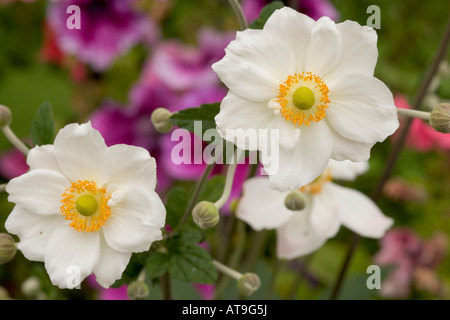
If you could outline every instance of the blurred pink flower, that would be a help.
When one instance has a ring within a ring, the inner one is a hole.
[[[431,150],[450,150],[450,139],[447,134],[441,133],[433,129],[430,125],[423,121],[415,117],[412,121],[410,129],[409,134],[406,141],[407,146],[421,152],[427,152]],[[396,95],[394,98],[394,102],[398,109],[399,108],[409,109],[411,108],[407,100],[404,96],[400,95]],[[397,138],[398,134],[393,134],[393,139]],[[399,124],[402,125],[402,122]]]
[[[91,66],[95,71],[100,72],[106,70],[118,56],[124,54],[132,47],[140,42],[151,42],[157,38],[157,30],[147,16],[133,11],[130,0],[69,0],[65,1],[51,1],[46,19],[55,34],[59,48],[68,54],[75,55],[78,59]],[[66,12],[69,5],[77,5],[80,9],[81,29],[69,29],[66,24],[70,15]]]
[[[331,19],[335,21],[339,20],[339,13],[333,5],[327,0],[298,0],[296,10],[307,15],[313,19],[316,20],[323,16],[327,16]],[[262,8],[271,1],[265,0],[242,0],[242,6],[243,10],[246,17],[250,22],[254,20],[259,17],[260,12]]]
[[[5,152],[0,156],[0,175],[6,179],[10,180],[23,174],[27,172],[29,168],[26,162],[26,158],[19,150],[15,149],[10,150]]]
[[[381,266],[393,266],[394,268],[383,282],[381,286],[381,295],[390,298],[407,298],[411,293],[412,285],[418,285],[422,287],[421,289],[434,288],[435,290],[434,294],[439,294],[440,287],[438,278],[433,271],[442,260],[447,249],[447,237],[441,233],[434,234],[430,239],[426,240],[421,239],[416,233],[409,229],[405,228],[398,228],[387,232],[385,236],[381,241],[381,248],[374,257],[374,262]]]

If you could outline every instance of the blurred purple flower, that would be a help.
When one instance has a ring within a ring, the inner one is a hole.
[[[323,16],[327,16],[331,19],[335,21],[339,20],[339,14],[335,7],[327,0],[298,0],[296,4],[297,5],[296,10],[307,15],[313,19],[316,20]],[[243,10],[246,17],[250,22],[254,20],[259,17],[260,12],[262,8],[271,1],[265,0],[242,0],[242,6]]]
[[[48,24],[55,33],[58,45],[64,52],[74,55],[80,60],[90,65],[95,71],[100,72],[108,68],[117,56],[124,54],[133,46],[140,42],[153,42],[157,37],[156,28],[148,17],[133,11],[130,0],[68,0],[66,1],[51,1],[47,16]],[[71,5],[77,5],[80,9],[81,29],[69,29],[66,24],[71,14],[65,11]]]

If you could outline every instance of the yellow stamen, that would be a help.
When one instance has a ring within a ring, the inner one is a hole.
[[[281,108],[280,112],[281,116],[299,126],[303,124],[309,126],[311,121],[319,122],[321,120],[325,117],[325,109],[329,108],[328,103],[330,102],[328,94],[329,93],[329,89],[320,77],[310,72],[303,72],[300,74],[289,75],[285,82],[279,85],[279,93],[276,101],[280,104]]]
[[[321,175],[312,182],[311,183],[304,186],[299,189],[300,192],[304,192],[313,194],[317,194],[321,192],[324,185],[332,180],[332,176],[330,170],[326,169]]]
[[[109,218],[111,214],[110,208],[107,203],[111,197],[106,195],[106,188],[98,188],[94,181],[78,180],[77,182],[73,182],[69,188],[64,191],[61,202],[63,203],[60,208],[61,212],[66,220],[71,220],[70,226],[78,231],[91,232],[98,231],[105,223]]]

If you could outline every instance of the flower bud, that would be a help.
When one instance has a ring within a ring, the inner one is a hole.
[[[157,108],[152,112],[151,119],[152,123],[156,130],[157,131],[161,133],[165,133],[171,130],[172,126],[170,119],[171,115],[172,115],[170,111],[164,108]]]
[[[10,298],[8,292],[4,287],[0,286],[0,301],[3,300],[8,300]]]
[[[259,276],[254,273],[244,273],[238,281],[238,289],[239,293],[246,297],[247,297],[251,296],[254,292],[258,290],[261,285],[261,282]]]
[[[286,208],[293,211],[297,211],[302,210],[306,207],[306,202],[307,204],[306,198],[302,193],[297,190],[294,190],[286,197],[284,203]]]
[[[127,294],[130,299],[135,300],[142,299],[147,298],[150,292],[148,285],[143,281],[135,281],[131,283],[130,283],[127,288]]]
[[[6,126],[9,126],[12,120],[12,116],[11,112],[9,108],[3,105],[0,105],[0,128],[2,128]]]
[[[0,233],[0,265],[3,264],[7,263],[13,259],[16,253],[17,249],[16,244],[12,236],[8,234],[4,233]]]
[[[450,104],[448,103],[442,103],[438,105],[432,110],[430,117],[430,124],[436,131],[444,133],[450,133]]]
[[[207,201],[200,201],[194,208],[192,212],[192,216],[194,221],[200,228],[205,229],[211,228],[217,225],[220,219],[218,210],[214,203]]]

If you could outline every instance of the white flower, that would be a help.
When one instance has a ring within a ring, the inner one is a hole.
[[[355,171],[361,173],[367,167],[367,163],[353,163],[347,160],[337,164],[331,159],[330,164],[322,175],[310,184],[304,186],[299,190],[306,196],[307,204],[302,211],[292,211],[285,208],[284,201],[289,192],[281,192],[271,189],[267,177],[258,177],[247,180],[243,187],[243,196],[237,207],[237,217],[246,222],[255,230],[270,229],[276,229],[277,237],[277,254],[279,258],[291,259],[311,253],[319,248],[330,238],[336,235],[341,224],[364,237],[375,238],[381,238],[393,223],[392,219],[384,215],[372,200],[362,193],[352,189],[343,187],[330,181],[333,175],[344,179],[348,178],[353,179]]]
[[[322,173],[330,159],[364,161],[369,160],[371,147],[378,142],[382,142],[398,128],[398,119],[392,95],[386,85],[373,76],[378,55],[376,31],[352,21],[336,24],[326,16],[316,21],[287,7],[274,12],[265,25],[263,30],[248,29],[237,33],[236,39],[228,45],[224,58],[212,66],[229,90],[215,119],[218,131],[224,139],[234,142],[239,148],[263,151],[277,146],[268,146],[255,135],[246,134],[247,139],[242,139],[243,133],[257,132],[261,129],[275,129],[279,132],[279,170],[269,176],[271,187],[281,191],[297,188],[311,182]]]
[[[120,278],[133,252],[148,251],[152,242],[163,239],[161,229],[165,223],[165,208],[159,196],[155,193],[156,179],[156,162],[145,149],[126,145],[116,145],[107,147],[100,133],[92,127],[90,123],[80,125],[72,123],[59,131],[53,145],[37,146],[28,152],[27,161],[31,171],[10,181],[5,189],[9,194],[8,200],[16,204],[5,224],[6,229],[20,238],[18,247],[29,260],[45,262],[45,267],[53,284],[61,288],[73,288],[91,273],[95,274],[98,283],[107,288]]]

